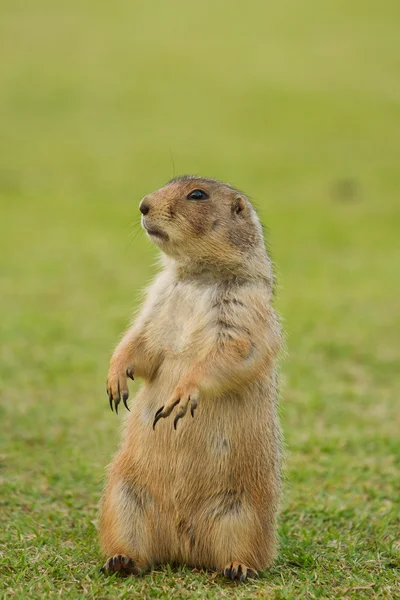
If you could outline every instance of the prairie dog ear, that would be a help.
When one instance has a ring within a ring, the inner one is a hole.
[[[231,206],[232,214],[237,215],[238,215],[244,211],[246,207],[246,203],[245,199],[241,196],[237,196],[232,203],[232,208]]]

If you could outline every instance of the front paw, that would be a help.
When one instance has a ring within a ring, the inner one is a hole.
[[[157,410],[153,424],[153,431],[159,419],[168,417],[172,412],[174,408],[178,405],[178,411],[174,419],[174,429],[176,430],[178,420],[185,416],[190,405],[190,411],[193,418],[194,416],[194,412],[197,407],[199,392],[196,387],[188,387],[178,387],[171,399],[163,406]]]
[[[128,411],[130,410],[127,404],[127,400],[129,396],[129,393],[127,379],[128,377],[134,380],[133,372],[134,373],[132,365],[126,367],[122,367],[117,364],[112,364],[110,368],[107,380],[107,393],[109,398],[110,407],[112,411],[114,405],[116,413],[118,414],[118,407],[122,399],[124,405]]]

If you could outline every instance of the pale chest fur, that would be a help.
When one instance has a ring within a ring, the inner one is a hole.
[[[199,352],[207,351],[212,344],[215,332],[216,311],[214,306],[216,292],[211,286],[203,289],[193,283],[169,281],[162,289],[158,290],[158,296],[153,306],[152,315],[146,325],[146,338],[147,342],[161,351],[166,359],[184,355],[194,355]]]

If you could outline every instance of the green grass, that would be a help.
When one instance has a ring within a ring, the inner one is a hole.
[[[342,598],[400,598],[400,377],[399,372],[400,150],[399,1],[265,2],[253,0],[242,5],[222,0],[216,3],[166,2],[66,2],[3,0],[0,11],[0,389],[0,598]],[[240,587],[215,575],[166,568],[136,580],[105,579],[98,572],[101,562],[95,526],[105,467],[118,444],[121,419],[110,412],[104,389],[109,356],[143,288],[154,273],[155,250],[137,228],[139,199],[175,173],[195,172],[224,179],[246,190],[259,206],[278,273],[277,308],[284,318],[289,353],[282,366],[282,418],[287,447],[285,492],[280,520],[281,549],[276,565],[257,582]],[[348,199],[340,182],[349,179],[357,185]]]

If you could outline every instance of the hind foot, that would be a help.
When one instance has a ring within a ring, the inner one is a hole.
[[[235,561],[227,564],[223,570],[223,575],[227,578],[233,580],[237,580],[242,582],[248,578],[258,578],[258,574],[256,570],[250,568],[239,562]]]
[[[109,558],[101,570],[104,574],[109,575],[116,573],[123,575],[138,575],[142,573],[142,569],[139,568],[136,563],[133,559],[125,555],[115,555]]]

